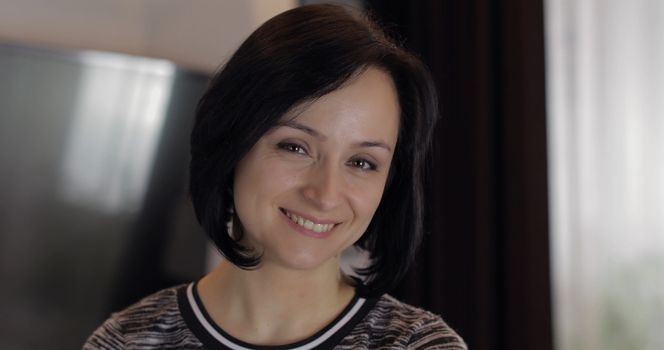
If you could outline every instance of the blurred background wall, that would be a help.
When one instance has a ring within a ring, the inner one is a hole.
[[[228,54],[240,44],[252,30],[274,15],[296,5],[298,0],[273,0],[269,1],[253,0],[239,1],[198,0],[193,4],[187,1],[167,0],[105,0],[92,2],[81,0],[0,0],[0,40],[63,48],[82,49],[93,49],[168,59],[183,67],[208,73],[214,71]]]

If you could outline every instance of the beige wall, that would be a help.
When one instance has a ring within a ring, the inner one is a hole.
[[[0,0],[0,42],[8,42],[64,48],[90,49],[119,52],[168,59],[191,69],[207,72],[214,71],[223,60],[233,51],[250,32],[272,16],[297,5],[297,0]]]

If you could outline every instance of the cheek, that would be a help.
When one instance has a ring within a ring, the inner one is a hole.
[[[236,205],[241,205],[244,209],[257,210],[262,202],[273,200],[282,193],[298,185],[298,173],[285,167],[279,162],[269,158],[260,160],[256,159],[239,165],[236,174],[234,193]]]
[[[284,193],[291,191],[297,187],[301,180],[297,169],[283,165],[283,162],[276,161],[268,162],[260,170],[260,174],[255,176],[255,183],[252,185],[261,193],[264,198],[274,199]]]
[[[371,220],[380,203],[383,192],[383,188],[371,188],[371,186],[365,186],[363,191],[356,191],[357,194],[351,197],[351,201],[354,205],[356,214],[363,223],[367,225]]]
[[[355,216],[355,223],[352,235],[349,239],[349,246],[353,244],[363,236],[371,222],[380,202],[382,195],[382,191],[377,191],[367,192],[365,188],[365,191],[359,195],[350,198]]]

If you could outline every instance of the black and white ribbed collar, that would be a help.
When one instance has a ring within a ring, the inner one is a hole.
[[[180,311],[187,325],[200,341],[209,349],[242,350],[256,349],[261,350],[286,350],[331,349],[340,342],[371,309],[378,300],[361,298],[356,294],[340,315],[324,328],[307,339],[295,343],[278,346],[260,346],[247,343],[235,338],[224,331],[214,323],[202,304],[196,288],[197,282],[178,288],[178,303]]]

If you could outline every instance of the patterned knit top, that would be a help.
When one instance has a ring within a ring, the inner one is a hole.
[[[356,295],[340,315],[323,329],[306,339],[292,344],[276,346],[263,346],[248,344],[228,334],[214,323],[204,308],[195,287],[195,283],[163,290],[147,297],[122,311],[114,314],[99,327],[84,344],[83,349],[221,349],[260,349],[269,350],[286,349],[295,350],[318,349],[440,349],[457,350],[468,349],[463,341],[439,316],[401,302],[388,295],[373,299],[360,298]]]

